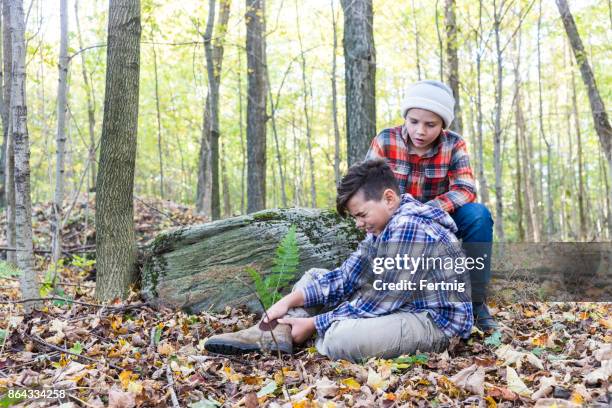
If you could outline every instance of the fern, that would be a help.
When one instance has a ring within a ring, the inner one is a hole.
[[[248,267],[247,271],[251,277],[258,295],[262,301],[266,309],[280,299],[282,289],[289,285],[294,278],[298,268],[299,262],[299,249],[297,241],[296,229],[293,224],[287,233],[280,243],[276,250],[276,254],[270,274],[264,278],[255,269]]]

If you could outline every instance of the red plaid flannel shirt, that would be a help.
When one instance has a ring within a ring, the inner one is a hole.
[[[413,153],[409,153],[408,140],[408,135],[404,126],[385,129],[374,138],[365,159],[385,158],[393,170],[400,187],[400,193],[408,193],[421,202],[441,208],[450,213],[466,203],[473,202],[476,197],[475,182],[469,159],[465,142],[458,134],[450,131],[443,131],[429,151],[421,157]]]

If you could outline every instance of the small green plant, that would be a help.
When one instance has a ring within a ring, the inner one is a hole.
[[[88,272],[92,270],[95,264],[95,259],[89,259],[77,255],[73,255],[71,260],[71,264],[76,267]]]
[[[11,278],[18,277],[21,273],[21,272],[16,266],[11,263],[4,261],[0,261],[0,278]]]
[[[299,250],[295,226],[293,224],[287,233],[280,243],[276,250],[276,254],[271,272],[268,276],[263,277],[258,271],[251,267],[247,268],[247,271],[253,280],[258,295],[266,309],[281,298],[281,290],[288,285],[295,276],[299,262]]]

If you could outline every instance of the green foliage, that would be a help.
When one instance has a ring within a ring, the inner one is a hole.
[[[79,340],[68,350],[72,353],[79,355],[82,353],[83,349],[83,347]]]
[[[19,276],[21,272],[16,266],[8,262],[4,261],[0,261],[0,278],[11,278]]]
[[[276,250],[276,254],[270,276],[262,277],[258,271],[251,267],[246,269],[253,281],[257,293],[263,304],[266,309],[281,298],[281,290],[288,285],[295,276],[299,262],[299,250],[296,233],[296,228],[293,224],[287,233],[280,243]]]
[[[421,364],[422,365],[428,363],[428,356],[425,354],[417,354],[415,355],[405,356],[401,356],[393,360],[393,369],[398,370],[408,369],[413,365]]]
[[[501,341],[502,333],[499,331],[495,331],[495,332],[485,339],[484,344],[490,346],[498,347],[502,344]]]
[[[82,257],[77,255],[73,255],[72,258],[71,263],[72,265],[81,269],[85,271],[90,272],[93,268],[94,267],[96,262],[95,259],[87,259],[86,257]]]

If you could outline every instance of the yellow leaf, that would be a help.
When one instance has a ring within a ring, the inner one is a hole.
[[[585,400],[583,396],[581,394],[574,391],[571,396],[569,400],[577,404],[582,405],[584,404]]]
[[[396,396],[394,393],[385,393],[384,392],[383,397],[386,400],[395,401],[397,397]]]
[[[119,379],[124,390],[129,388],[128,387],[130,383],[130,382],[135,380],[139,377],[138,376],[137,374],[133,374],[132,371],[128,370],[123,370],[119,375]]]
[[[141,381],[130,381],[127,387],[127,391],[135,394],[138,395],[143,391],[143,386]]]
[[[355,390],[359,390],[361,386],[360,385],[354,378],[348,378],[341,380],[342,381],[340,382],[349,388]]]
[[[175,353],[175,349],[174,348],[171,344],[165,342],[158,345],[157,350],[158,353],[164,355],[170,355]]]
[[[490,396],[487,396],[484,398],[487,404],[487,408],[497,408],[497,404],[495,400]]]

